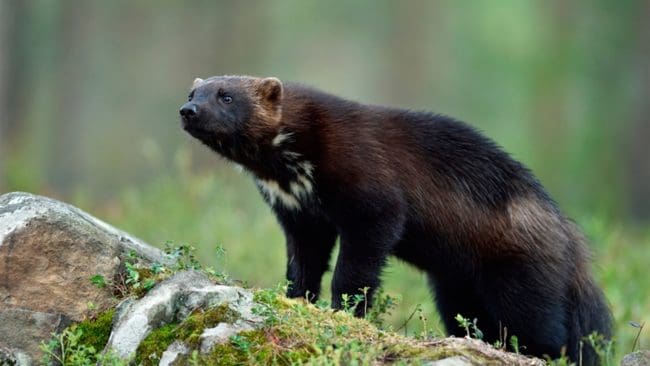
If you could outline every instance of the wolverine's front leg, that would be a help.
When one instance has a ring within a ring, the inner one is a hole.
[[[280,209],[275,211],[285,233],[287,249],[287,271],[286,275],[289,282],[287,296],[292,298],[305,297],[314,302],[319,296],[322,276],[327,269],[332,250],[336,241],[337,234],[333,226],[324,219],[305,211],[287,211]]]
[[[381,200],[375,200],[371,206],[352,212],[352,216],[347,218],[341,229],[341,236],[340,249],[334,273],[332,284],[332,307],[339,309],[345,307],[341,300],[346,293],[351,299],[355,295],[363,295],[362,300],[355,309],[355,315],[364,316],[365,312],[372,303],[373,294],[380,285],[380,275],[388,256],[391,252],[403,233],[405,217],[399,204],[392,205],[386,204],[376,205]]]

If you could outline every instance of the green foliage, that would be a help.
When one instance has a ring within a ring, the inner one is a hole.
[[[645,322],[641,323],[633,322],[628,323],[633,327],[638,329],[637,335],[636,336],[632,345],[631,352],[634,352],[638,343],[639,339],[645,325]]]
[[[107,285],[106,279],[101,275],[97,274],[90,277],[90,282],[94,285],[99,288],[105,288]]]
[[[197,250],[194,246],[187,244],[183,244],[175,245],[173,242],[169,241],[165,243],[164,250],[169,259],[172,261],[172,265],[166,268],[172,272],[187,270],[193,270],[200,271],[204,273],[214,280],[226,284],[231,282],[227,274],[222,271],[218,271],[213,267],[202,264],[197,258]],[[225,250],[221,245],[217,245],[214,250],[213,260],[217,263],[223,262],[225,257]],[[158,264],[157,264],[159,270],[165,269]]]
[[[614,352],[613,351],[614,341],[607,339],[602,335],[595,332],[587,336],[585,340],[595,351],[599,358],[601,364],[605,366],[616,365],[613,361]]]
[[[197,259],[195,254],[196,250],[193,246],[185,244],[175,245],[171,242],[166,242],[164,250],[168,257],[172,259],[175,263],[170,268],[175,271],[186,270],[198,270],[202,269],[202,266]]]
[[[232,345],[234,347],[239,351],[243,353],[247,356],[249,356],[252,345],[251,341],[249,339],[246,334],[237,334],[239,335],[234,335],[230,337],[230,342]]]
[[[550,360],[546,360],[548,366],[575,366],[576,364],[570,361],[567,356],[564,355],[559,358]]]
[[[343,310],[351,314],[355,313],[357,308],[364,300],[364,295],[356,294],[351,296],[347,294],[341,294],[341,303]]]
[[[455,319],[458,323],[459,327],[463,328],[466,332],[466,336],[478,339],[483,339],[483,332],[479,329],[477,325],[478,319],[474,318],[471,322],[469,319],[465,318],[460,314],[455,315]]]
[[[389,316],[391,316],[401,301],[401,298],[397,296],[393,296],[385,292],[384,288],[379,288],[375,294],[373,300],[373,304],[371,308],[365,312],[365,319],[369,321],[376,326],[382,329],[389,327],[386,323]]]
[[[103,354],[102,351],[109,338],[114,311],[112,309],[98,315],[93,319],[86,320],[76,325],[70,327],[59,334],[53,334],[50,341],[41,343],[40,348],[44,355],[42,361],[43,364],[48,365],[59,364],[65,366],[85,366],[95,364],[99,364],[109,366],[126,366],[128,362],[120,359],[110,353]]]
[[[510,345],[513,351],[518,354],[520,353],[520,347],[519,343],[518,338],[516,335],[512,335],[510,338]]]
[[[110,286],[114,294],[121,298],[131,295],[138,297],[143,296],[158,283],[167,278],[174,273],[185,270],[195,270],[203,272],[210,278],[220,283],[227,284],[231,282],[228,276],[223,273],[212,268],[201,265],[196,259],[196,250],[192,245],[182,244],[177,246],[167,241],[165,252],[167,255],[170,263],[165,265],[158,263],[144,264],[137,255],[135,251],[129,251],[123,261],[123,269],[117,276],[115,280],[109,281],[99,274],[94,275],[90,277],[90,282],[99,288]],[[224,252],[223,248],[219,246],[216,251],[218,256],[223,256]]]

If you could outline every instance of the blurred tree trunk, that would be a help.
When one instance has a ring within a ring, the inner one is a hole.
[[[387,69],[387,76],[384,84],[381,89],[385,99],[396,105],[414,106],[429,101],[429,97],[424,95],[422,91],[427,89],[427,85],[430,66],[427,62],[426,50],[428,50],[429,43],[427,25],[434,20],[421,15],[426,14],[430,17],[436,14],[437,2],[414,1],[407,4],[393,3],[389,26],[391,30],[384,57]],[[400,85],[403,93],[396,94],[394,90],[394,85]]]
[[[82,80],[82,72],[88,57],[84,52],[87,48],[88,38],[92,36],[91,30],[87,29],[86,25],[91,21],[94,14],[91,3],[81,2],[64,1],[59,4],[55,12],[56,16],[55,29],[57,46],[54,59],[57,68],[53,70],[55,77],[55,85],[66,86],[54,93],[55,102],[52,121],[57,122],[55,127],[48,134],[52,140],[51,149],[46,168],[50,182],[57,191],[69,194],[72,188],[72,183],[79,179],[78,174],[80,162],[78,134],[80,110],[88,101],[80,90],[86,80]]]
[[[6,181],[5,174],[4,159],[7,154],[6,141],[7,121],[5,117],[7,108],[6,103],[6,60],[8,52],[7,42],[6,40],[8,33],[8,20],[7,13],[8,5],[4,2],[0,2],[0,194],[5,191]]]
[[[570,59],[569,50],[571,41],[574,36],[572,26],[577,20],[576,6],[561,0],[541,2],[540,9],[544,10],[549,27],[545,30],[547,41],[546,47],[551,51],[544,55],[544,59],[534,71],[534,83],[531,88],[533,95],[532,115],[531,117],[533,134],[541,141],[549,142],[553,140],[553,144],[538,144],[538,149],[542,150],[536,154],[549,162],[561,161],[567,155],[567,122],[566,81]],[[559,170],[556,163],[539,164],[538,172],[541,176],[548,177],[550,181],[556,181],[567,176],[568,172]],[[563,191],[561,196],[571,196]]]
[[[19,70],[21,70],[19,50],[17,46],[19,42],[21,23],[16,21],[24,11],[24,3],[20,0],[0,1],[0,192],[4,192],[8,185],[6,179],[6,161],[9,154],[11,143],[16,135],[20,123],[16,123],[16,106],[18,102],[17,98],[20,94],[21,89],[18,83]]]
[[[636,74],[639,78],[639,82],[636,117],[627,135],[629,143],[626,150],[627,175],[626,180],[627,187],[626,192],[629,211],[633,218],[639,221],[650,221],[650,141],[650,103],[648,99],[650,95],[650,21],[650,2],[643,2],[637,18],[638,26],[637,31],[638,37],[636,57]]]

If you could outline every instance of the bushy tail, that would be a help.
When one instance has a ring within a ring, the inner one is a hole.
[[[601,359],[609,346],[607,343],[612,339],[612,316],[604,296],[602,292],[594,282],[590,275],[584,274],[576,278],[575,286],[572,292],[573,312],[570,317],[571,325],[571,330],[567,352],[572,361],[579,365],[589,366],[594,365],[600,365],[604,360]],[[596,345],[595,349],[587,338],[594,333],[603,337],[594,339]]]

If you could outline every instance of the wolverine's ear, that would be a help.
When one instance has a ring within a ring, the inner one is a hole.
[[[203,79],[199,78],[195,78],[193,82],[192,88],[195,88],[204,81]]]
[[[267,100],[271,102],[277,102],[281,100],[282,96],[283,89],[282,82],[278,78],[272,77],[261,79],[259,87],[260,94]]]

